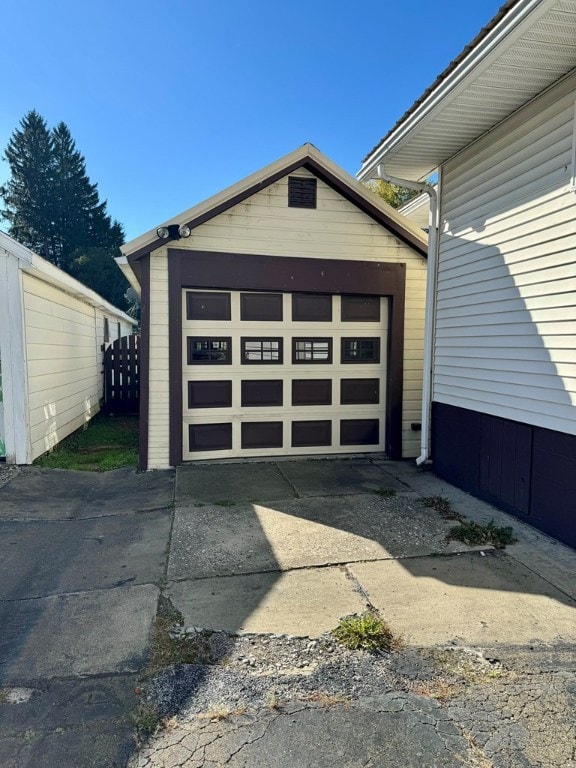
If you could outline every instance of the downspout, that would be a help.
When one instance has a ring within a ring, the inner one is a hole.
[[[397,185],[429,194],[430,201],[428,250],[424,345],[422,410],[421,452],[416,461],[416,465],[422,465],[430,460],[430,439],[432,384],[435,304],[436,294],[438,241],[439,211],[437,191],[431,186],[392,176],[386,172],[380,163],[377,168],[377,178]],[[440,171],[438,185],[440,188]]]

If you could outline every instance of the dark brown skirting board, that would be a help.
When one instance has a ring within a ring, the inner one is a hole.
[[[406,264],[328,259],[287,257],[198,251],[170,248],[168,252],[169,274],[169,333],[170,385],[170,464],[175,465],[182,463],[182,288],[301,293],[352,294],[371,296],[389,297],[388,376],[385,410],[386,416],[386,453],[392,459],[400,459],[402,455],[402,414],[405,285]]]
[[[576,546],[576,436],[542,428],[434,401],[432,405],[432,455],[434,471],[441,477],[472,494],[497,506],[571,546]]]

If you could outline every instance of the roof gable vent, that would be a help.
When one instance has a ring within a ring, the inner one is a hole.
[[[288,182],[288,207],[311,208],[317,208],[317,179],[313,178],[293,177],[289,177]]]

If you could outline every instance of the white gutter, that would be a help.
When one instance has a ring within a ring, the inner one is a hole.
[[[376,169],[377,178],[393,184],[426,193],[430,196],[429,228],[427,270],[423,374],[422,409],[421,452],[416,460],[417,466],[429,461],[430,453],[430,435],[431,413],[434,327],[437,268],[438,240],[439,210],[437,191],[432,186],[388,175],[381,164]],[[440,189],[441,178],[439,170],[438,189]]]
[[[540,18],[549,8],[549,4],[540,0],[520,0],[510,13],[506,14],[485,37],[456,67],[416,109],[398,126],[396,130],[371,153],[358,173],[357,178],[362,181],[369,179],[373,173],[375,164],[382,162],[384,156],[394,151],[398,144],[432,113],[435,108],[445,99],[451,96],[457,88],[466,86],[465,80],[480,64],[484,69],[489,66],[488,58],[505,38],[513,40],[522,32],[518,28],[531,13],[537,10],[536,18]],[[408,186],[403,181],[401,186]]]

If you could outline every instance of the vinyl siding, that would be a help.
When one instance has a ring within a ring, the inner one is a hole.
[[[576,243],[576,195],[572,187],[576,76],[572,76],[540,97],[446,164],[442,171],[441,228],[436,318],[434,401],[576,435],[576,285],[573,266]]]
[[[149,376],[149,412],[148,469],[165,468],[169,466],[169,341],[168,314],[168,263],[166,249],[160,249],[151,254],[150,267],[150,321]]]
[[[193,230],[191,237],[178,241],[178,247],[207,251],[262,254],[276,256],[367,260],[406,264],[406,301],[404,362],[403,455],[409,458],[419,454],[420,434],[411,430],[411,423],[420,421],[426,270],[425,259],[321,180],[317,181],[317,209],[304,209],[287,207],[288,176],[275,183]],[[161,311],[157,309],[156,320],[167,322],[167,290],[155,284],[156,277],[151,277],[152,290],[163,302]],[[162,377],[166,374],[158,371],[161,380],[163,409],[167,414],[167,384]],[[309,172],[300,168],[293,176],[314,176]],[[151,328],[155,321],[151,316]]]
[[[93,307],[27,274],[23,274],[23,285],[30,439],[32,460],[52,448],[65,437],[88,421],[98,410],[102,391],[101,358],[95,342],[96,313]]]

